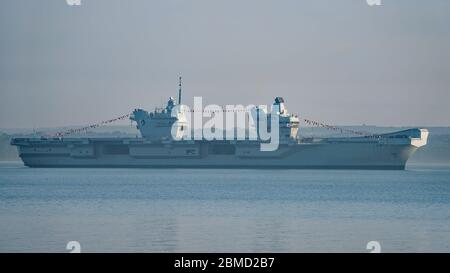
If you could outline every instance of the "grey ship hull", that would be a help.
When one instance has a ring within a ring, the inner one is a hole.
[[[384,135],[379,138],[368,138],[364,137],[346,138],[311,139],[294,142],[281,143],[278,150],[271,152],[261,152],[259,142],[243,141],[166,141],[154,142],[141,138],[69,138],[61,139],[17,138],[12,140],[12,144],[18,146],[19,154],[25,165],[31,167],[122,167],[129,168],[133,167],[142,168],[265,168],[310,169],[386,169],[399,170],[404,169],[408,159],[418,148],[426,144],[428,133],[425,129],[412,129]]]

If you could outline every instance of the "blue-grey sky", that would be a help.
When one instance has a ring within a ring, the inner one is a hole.
[[[284,96],[289,110],[302,116],[334,124],[417,125],[450,125],[450,0],[383,0],[380,7],[369,7],[364,0],[160,0],[156,1],[82,0],[82,5],[77,7],[68,6],[65,0],[6,0],[1,2],[0,15],[0,128],[34,127],[87,124],[125,114],[138,107],[152,109],[165,103],[168,96],[177,96],[177,75],[182,74],[184,81],[184,102],[190,106],[193,102],[192,96],[203,96],[205,103],[228,104],[268,104],[277,96]]]

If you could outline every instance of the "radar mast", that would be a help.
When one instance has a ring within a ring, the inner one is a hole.
[[[180,75],[179,80],[179,85],[178,100],[178,104],[181,105],[181,100],[182,96],[181,98],[182,88],[182,78]]]

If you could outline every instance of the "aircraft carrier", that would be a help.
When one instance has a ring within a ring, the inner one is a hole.
[[[279,144],[277,149],[272,151],[262,151],[260,147],[262,140],[224,140],[186,139],[182,137],[186,130],[186,118],[183,111],[173,112],[176,106],[181,104],[181,90],[178,103],[171,97],[165,108],[149,112],[136,108],[130,116],[131,121],[135,121],[141,137],[131,138],[80,138],[61,136],[56,137],[14,138],[10,143],[17,146],[19,154],[25,165],[31,167],[114,167],[128,168],[132,167],[145,168],[265,168],[310,169],[383,169],[402,170],[413,153],[427,143],[428,130],[416,128],[386,134],[372,135],[360,135],[352,137],[340,137],[322,138],[300,137],[298,116],[288,113],[283,98],[277,97],[271,107],[276,107],[279,118]]]

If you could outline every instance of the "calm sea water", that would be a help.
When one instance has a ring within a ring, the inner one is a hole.
[[[366,252],[367,241],[379,240],[383,252],[412,252],[423,251],[450,252],[450,166],[411,166],[405,171],[293,170],[256,170],[124,169],[33,169],[4,163],[0,165],[0,252],[66,252],[67,241],[79,240],[83,252],[304,252]]]

